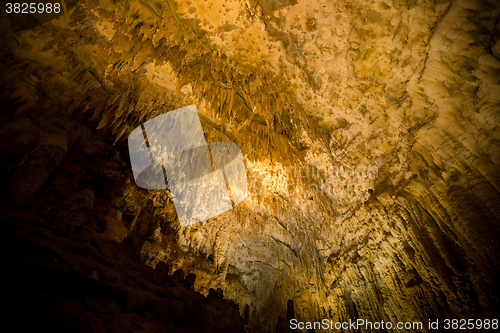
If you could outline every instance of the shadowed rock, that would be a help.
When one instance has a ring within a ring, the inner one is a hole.
[[[188,289],[194,288],[194,284],[196,279],[196,275],[192,273],[189,273],[184,279],[184,283]]]
[[[172,276],[174,281],[178,283],[182,283],[183,279],[184,279],[184,275],[185,275],[183,270],[181,269],[177,269],[173,274]]]
[[[125,242],[130,248],[138,254],[147,239],[152,236],[155,230],[157,223],[156,219],[154,215],[154,210],[153,201],[149,198],[143,205],[140,209],[137,215],[133,221],[129,235],[126,237]]]
[[[244,310],[244,314],[243,316],[244,320],[244,324],[247,325],[248,325],[249,319],[249,310],[250,312],[249,306],[250,305],[246,304]]]
[[[287,303],[287,319],[288,323],[293,319],[295,319],[294,308],[294,304],[292,300],[288,300]],[[294,333],[298,330],[294,329],[289,330],[293,333]]]
[[[87,213],[93,209],[95,199],[94,192],[89,189],[85,189],[76,193],[65,201],[63,203],[59,214],[52,229],[55,235],[64,237],[77,232],[81,229],[85,222]]]
[[[210,288],[207,296],[209,298],[217,299],[218,297],[217,292],[214,290],[216,289]]]
[[[52,24],[39,25],[32,33],[11,35],[5,18],[2,38],[0,137],[0,171],[6,171],[10,182],[25,156],[39,144],[39,137],[17,127],[8,132],[5,125],[31,121],[33,132],[59,132],[71,139],[72,161],[84,169],[74,174],[60,167],[48,177],[62,181],[57,189],[43,190],[47,195],[20,209],[52,222],[58,217],[51,210],[71,188],[92,188],[102,197],[103,213],[92,216],[99,225],[111,200],[123,196],[115,205],[123,211],[127,227],[138,214],[146,190],[135,190],[126,137],[132,129],[172,109],[192,102],[198,106],[205,142],[236,142],[245,154],[251,195],[233,212],[182,230],[171,192],[148,192],[155,203],[155,214],[165,216],[167,235],[147,250],[149,263],[167,258],[174,267],[197,267],[196,286],[205,291],[224,278],[226,296],[243,305],[251,301],[252,326],[259,332],[275,331],[278,315],[287,320],[287,299],[297,302],[297,318],[307,321],[326,317],[335,321],[359,317],[373,322],[391,317],[403,321],[454,318],[498,318],[500,303],[500,85],[499,1],[388,1],[369,7],[362,1],[309,3],[295,0],[268,1],[194,2],[188,6],[179,1],[123,1],[88,1]],[[160,143],[180,142],[171,131],[150,131],[145,127],[137,132],[154,156],[168,164],[171,155],[159,153]],[[47,240],[44,222],[23,214],[10,220],[28,226],[28,236]],[[20,315],[24,315],[30,302],[18,292],[32,293],[31,282],[42,281],[30,273],[12,298],[22,304]],[[105,162],[117,149],[127,162],[119,168]],[[47,258],[51,268],[57,261],[35,247],[44,256],[26,258],[37,263]],[[175,321],[195,322],[187,312],[177,311]],[[84,276],[95,270],[103,280],[104,268],[84,266]],[[86,329],[81,315],[70,326]],[[135,279],[127,260],[124,277]],[[10,246],[3,245],[6,260],[12,258]],[[195,171],[200,164],[188,162],[187,154],[184,163]],[[38,317],[57,323],[51,315]],[[26,147],[19,151],[3,147],[15,146]],[[143,305],[136,312],[150,313]],[[212,160],[218,156],[209,145]],[[172,312],[182,308],[172,302]],[[170,245],[160,252],[161,242]],[[183,291],[183,282],[173,286]],[[84,231],[70,238],[84,237]],[[209,332],[203,325],[198,332]],[[226,300],[208,299],[214,303]]]
[[[168,274],[169,268],[168,264],[162,261],[160,261],[156,266],[155,271],[153,277],[153,282],[159,285],[163,284],[165,281]]]
[[[45,140],[26,156],[18,169],[14,174],[12,179],[8,187],[7,192],[11,197],[11,203],[13,207],[17,207],[21,206],[29,201],[45,182],[49,176],[61,162],[66,155],[68,150],[67,145],[67,139],[63,136],[56,136]]]
[[[223,290],[221,288],[217,288],[216,291],[218,300],[219,299],[224,299],[224,297]]]

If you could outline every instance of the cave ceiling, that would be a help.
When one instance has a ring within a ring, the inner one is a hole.
[[[500,6],[494,1],[459,0],[455,1],[383,1],[233,0],[223,1],[127,0],[101,1],[81,0],[66,6],[68,12],[40,25],[14,32],[7,14],[1,13],[0,61],[2,168],[11,170],[21,163],[23,155],[51,136],[64,137],[68,151],[80,151],[88,156],[105,155],[109,145],[115,149],[130,171],[127,138],[134,128],[161,114],[190,104],[196,106],[207,141],[235,142],[242,150],[250,189],[246,200],[227,213],[187,227],[175,227],[176,219],[171,197],[165,191],[137,189],[131,176],[122,195],[126,206],[135,206],[138,195],[153,200],[156,215],[174,225],[177,249],[157,246],[150,250],[151,266],[166,258],[197,277],[195,288],[206,294],[209,288],[222,288],[226,297],[243,306],[248,303],[253,327],[270,328],[286,311],[286,300],[295,302],[295,314],[302,319],[371,318],[375,320],[425,320],[429,318],[492,318],[500,312],[500,247],[498,241],[500,214]],[[123,239],[118,231],[109,238]]]

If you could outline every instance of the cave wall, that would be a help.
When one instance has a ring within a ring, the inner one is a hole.
[[[88,156],[103,154],[106,140],[118,147],[121,159],[128,163],[126,136],[141,123],[162,113],[195,103],[208,141],[232,141],[242,148],[250,184],[250,196],[235,209],[210,220],[178,229],[171,198],[162,191],[139,191],[131,178],[119,194],[126,202],[118,209],[134,209],[138,193],[153,200],[156,214],[175,232],[175,246],[156,235],[157,242],[145,250],[153,266],[160,260],[169,260],[174,266],[197,274],[195,289],[207,294],[209,288],[224,288],[224,295],[241,305],[250,304],[250,324],[257,329],[271,329],[286,312],[286,299],[294,300],[296,317],[304,320],[360,318],[406,321],[433,318],[490,318],[499,313],[499,246],[497,241],[500,215],[499,140],[500,7],[493,1],[268,1],[81,1],[65,15],[31,29],[13,33],[5,12],[1,19],[1,161],[5,181],[18,168],[26,154],[49,137],[64,136],[69,151],[80,151]],[[109,233],[111,239],[122,240],[126,233],[115,207],[108,218],[116,230]]]

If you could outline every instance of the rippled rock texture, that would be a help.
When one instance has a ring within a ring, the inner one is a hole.
[[[168,261],[171,271],[180,268],[197,276],[193,288],[207,295],[210,288],[222,288],[225,297],[239,303],[241,315],[248,304],[248,324],[258,332],[275,329],[279,317],[287,318],[287,300],[293,300],[295,317],[300,320],[360,318],[389,321],[426,321],[431,318],[494,318],[500,313],[500,246],[498,242],[500,215],[500,40],[499,5],[494,1],[265,1],[148,0],[80,1],[63,16],[33,28],[13,33],[5,13],[1,18],[1,98],[0,163],[4,183],[20,174],[48,137],[63,136],[67,142],[68,155],[40,188],[24,208],[52,225],[65,198],[89,187],[96,194],[90,226],[110,242],[125,240],[131,223],[147,200],[152,200],[158,227],[142,248],[142,258],[150,267]],[[236,208],[210,220],[180,228],[169,192],[139,189],[132,180],[126,142],[127,135],[141,123],[170,110],[195,103],[207,141],[233,142],[242,147],[251,194]],[[18,188],[6,186],[4,202],[23,195]]]

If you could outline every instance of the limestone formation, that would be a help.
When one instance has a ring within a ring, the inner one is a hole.
[[[304,322],[325,318],[335,322],[352,319],[393,322],[500,317],[500,5],[494,0],[390,0],[374,1],[346,0],[190,0],[73,0],[63,15],[24,30],[13,27],[6,12],[0,15],[0,174],[2,207],[6,201],[16,212],[11,217],[33,229],[30,245],[45,237],[46,226],[56,221],[69,195],[88,188],[96,195],[94,208],[81,232],[73,237],[85,237],[87,232],[119,249],[130,248],[157,270],[155,279],[161,287],[170,284],[208,296],[206,306],[175,299],[160,311],[176,326],[203,315],[233,327],[215,311],[216,305],[233,313],[238,310],[224,301],[235,301],[248,331],[263,332],[285,329],[291,313],[286,301],[293,301],[293,317]],[[169,190],[144,190],[134,184],[126,137],[141,124],[168,111],[195,104],[207,142],[232,142],[241,147],[250,191],[246,199],[230,211],[202,222],[181,228]],[[129,305],[142,311],[156,304],[153,296],[147,301],[136,294]],[[56,136],[65,137],[66,148],[43,140]],[[139,271],[128,271],[123,279],[138,280]],[[138,326],[152,328],[143,311]],[[98,269],[84,267],[77,273],[87,275]],[[125,229],[131,230],[123,243],[119,244]],[[73,239],[58,238],[62,245]]]
[[[14,174],[8,185],[8,191],[11,197],[11,202],[14,207],[18,207],[29,201],[56,168],[65,156],[67,152],[66,138],[63,136],[49,137],[41,143],[31,152],[26,155],[21,164]]]

